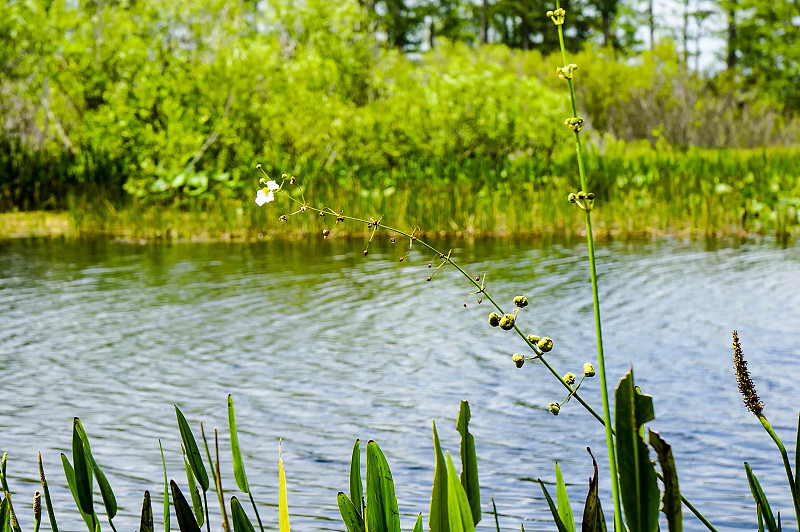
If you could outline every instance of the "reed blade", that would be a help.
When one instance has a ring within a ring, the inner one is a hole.
[[[238,500],[235,496],[231,498],[231,515],[234,532],[256,532],[244,509]]]
[[[173,503],[180,532],[200,532],[201,530],[196,521],[192,508],[189,504],[174,480],[170,480],[170,488],[172,495]]]
[[[350,501],[354,506],[363,522],[363,487],[361,473],[361,466],[360,441],[356,438],[353,448],[351,456],[349,484],[350,490]]]
[[[154,532],[154,520],[151,499],[149,491],[145,489],[143,500],[140,522],[139,532]]]
[[[468,402],[462,400],[460,404],[460,409],[457,421],[457,429],[461,436],[460,450],[461,464],[462,468],[460,478],[461,483],[468,497],[473,518],[473,524],[477,525],[481,519],[480,496],[478,473],[477,458],[473,434],[469,433],[468,426],[470,418],[470,411]]]
[[[80,437],[83,442],[89,464],[99,487],[106,512],[109,520],[115,517],[118,509],[116,499],[112,489],[105,475],[100,467],[95,460],[92,454],[88,436],[79,418],[75,417],[74,424]]]
[[[337,501],[341,517],[346,527],[348,532],[365,532],[365,527],[363,518],[355,506],[351,499],[346,496],[342,491],[337,494]]]
[[[575,532],[574,519],[569,501],[565,483],[558,462],[555,463],[557,494],[557,509],[563,523],[569,532]]]
[[[234,404],[232,396],[229,393],[227,401],[229,429],[233,463],[234,477],[238,487],[243,492],[249,494],[249,487],[246,476],[243,460],[241,454],[236,427]]]
[[[448,508],[447,471],[446,462],[442,451],[437,429],[433,421],[433,438],[436,461],[429,514],[429,529],[434,531],[449,532],[449,524],[447,514]]]
[[[205,493],[209,489],[209,478],[193,434],[189,425],[180,409],[175,405],[176,416],[183,445],[186,450],[188,459],[196,479]]]
[[[449,452],[446,453],[447,466],[447,472],[448,476],[447,483],[448,518],[449,528],[451,532],[474,532],[475,528],[469,499],[465,490],[458,477]]]

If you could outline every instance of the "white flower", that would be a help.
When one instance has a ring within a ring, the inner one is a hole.
[[[258,190],[256,195],[255,202],[259,207],[267,203],[274,201],[274,194],[272,191],[266,192],[263,188]]]
[[[266,187],[262,188],[258,190],[256,195],[255,202],[259,207],[267,203],[274,201],[274,191],[280,190],[280,186],[273,180],[271,180],[266,183]]]

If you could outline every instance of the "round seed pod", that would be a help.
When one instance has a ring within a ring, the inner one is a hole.
[[[540,338],[541,337],[531,334],[527,336],[528,343],[529,342],[535,345],[537,344]]]
[[[543,352],[548,352],[552,350],[553,346],[553,340],[546,336],[539,339],[537,344],[538,348]]]
[[[528,304],[528,300],[526,296],[522,295],[518,296],[516,296],[513,301],[516,306],[520,308],[525,308]]]
[[[595,376],[595,370],[592,364],[588,362],[583,365],[584,376],[587,377],[591,377]]]
[[[518,353],[516,353],[512,355],[512,360],[515,364],[517,368],[521,368],[524,364],[525,360],[523,356]]]
[[[560,410],[560,406],[556,403],[550,403],[549,406],[549,410],[552,414],[556,416],[558,415]]]
[[[505,330],[509,330],[513,328],[515,324],[515,317],[511,314],[504,314],[499,323],[500,327]]]
[[[494,312],[492,312],[489,317],[489,322],[492,327],[497,327],[500,323],[501,319],[500,315]]]

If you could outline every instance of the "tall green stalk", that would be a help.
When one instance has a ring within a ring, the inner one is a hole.
[[[580,134],[580,129],[584,121],[577,116],[577,109],[572,77],[573,66],[567,62],[563,31],[565,12],[561,9],[559,0],[556,0],[556,11],[548,13],[558,29],[559,41],[564,66],[562,70],[562,75],[568,82],[573,116],[565,123],[574,131],[577,160],[579,169],[581,192],[576,196],[571,194],[570,199],[584,210],[589,256],[592,291],[598,354],[598,370],[601,386],[603,413],[614,505],[614,516],[615,530],[620,531],[624,530],[622,520],[622,511],[620,499],[620,491],[610,411],[610,405],[605,368],[595,256],[591,219],[591,210],[594,197],[588,194],[583,149]]]

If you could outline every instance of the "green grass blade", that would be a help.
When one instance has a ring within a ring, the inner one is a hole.
[[[682,507],[678,482],[678,476],[671,447],[656,431],[649,430],[649,443],[655,449],[662,472],[664,489],[662,511],[666,515],[669,532],[682,532]]]
[[[189,462],[196,478],[205,493],[209,487],[209,480],[208,475],[194,437],[189,425],[179,408],[175,405],[176,416],[182,441],[187,453]]]
[[[52,532],[58,532],[57,524],[53,506],[51,500],[50,494],[43,467],[42,457],[40,452],[38,455],[38,462],[42,487],[44,494],[45,502],[47,506],[48,517]]]
[[[94,532],[95,528],[93,515],[86,514],[81,508],[78,497],[74,470],[69,461],[66,455],[62,453],[61,457],[66,479],[69,487],[82,518],[90,532]]]
[[[246,476],[243,460],[241,455],[236,426],[234,404],[232,397],[229,393],[227,402],[228,408],[228,416],[230,439],[233,461],[234,477],[237,485],[242,492],[249,493],[249,487]]]
[[[74,466],[73,467],[75,484],[75,488],[79,505],[82,512],[91,516],[94,512],[93,507],[91,475],[87,461],[85,447],[78,430],[78,423],[73,423],[73,432],[72,449]]]
[[[140,522],[139,532],[154,532],[154,519],[150,494],[148,490],[145,490],[143,500]]]
[[[173,504],[180,532],[200,532],[200,528],[197,523],[191,507],[185,498],[174,480],[170,480],[170,489],[172,494]]]
[[[638,532],[655,532],[658,528],[659,499],[660,495],[653,464],[649,459],[648,449],[639,430],[642,425],[653,417],[652,399],[641,394],[634,386],[633,370],[630,370],[620,381],[616,390],[615,399],[616,454],[618,461],[619,483],[625,518],[629,528]]]
[[[192,505],[198,525],[201,528],[204,522],[203,506],[201,497],[196,485],[193,472],[185,454],[185,451],[182,446],[182,452],[185,471],[187,479],[187,483],[192,501]]]
[[[473,519],[470,503],[465,490],[458,477],[449,452],[447,452],[446,456],[448,472],[448,481],[447,485],[448,493],[448,517],[449,527],[451,532],[474,532],[475,529]]]
[[[399,514],[392,476],[387,462],[377,443],[370,440],[367,445],[366,490],[366,528],[371,532],[400,532]]]
[[[557,508],[545,486],[541,479],[537,479],[541,487],[546,500],[556,525],[558,532],[569,532],[561,519]]]
[[[434,421],[433,424],[433,438],[436,461],[429,514],[429,529],[432,531],[449,532],[449,524],[447,514],[448,501],[447,500],[447,470],[446,463]]]
[[[350,492],[350,500],[356,509],[363,522],[363,487],[361,473],[361,465],[360,441],[356,438],[353,448],[351,457],[349,482]]]
[[[235,496],[231,498],[231,516],[234,532],[255,532],[254,528],[245,511],[238,499]]]
[[[365,532],[365,526],[364,521],[351,499],[346,496],[342,491],[337,494],[337,501],[341,517],[346,527],[348,532]]]
[[[457,421],[457,429],[461,436],[460,451],[461,462],[462,468],[460,478],[461,483],[468,497],[473,518],[473,522],[476,526],[481,521],[480,493],[478,474],[477,458],[473,434],[469,433],[468,426],[470,418],[470,411],[468,401],[461,401],[460,405],[460,409]]]
[[[598,468],[596,460],[589,449],[587,448],[592,459],[594,472],[592,477],[589,482],[589,489],[584,507],[581,532],[606,532],[606,522],[602,510],[598,490]]]
[[[795,484],[795,493],[798,498],[800,498],[800,412],[798,415],[798,426],[796,435],[795,458],[794,476]]]
[[[92,454],[88,436],[78,417],[74,417],[74,424],[83,443],[87,458],[90,466],[98,485],[107,515],[109,520],[115,517],[118,509],[114,493],[105,475],[95,460]]]
[[[169,499],[169,487],[167,477],[167,472],[163,450],[160,438],[159,440],[159,446],[161,457],[164,476],[164,486],[163,509],[164,524],[165,528],[165,532],[170,532],[170,522]]]
[[[290,524],[289,519],[287,495],[285,475],[284,466],[280,450],[279,451],[279,528],[280,532],[290,532]]]
[[[563,523],[569,532],[575,532],[574,519],[567,493],[565,484],[558,462],[555,462],[557,494],[557,509]]]
[[[493,513],[495,520],[495,528],[496,532],[500,532],[499,519],[497,510],[495,502],[493,498],[494,497],[491,497],[491,501],[492,505]]]
[[[769,532],[778,532],[778,528],[776,523],[775,518],[768,501],[755,475],[747,462],[744,463],[747,478],[751,489],[752,495],[756,503],[759,515],[763,516],[764,523]]]

